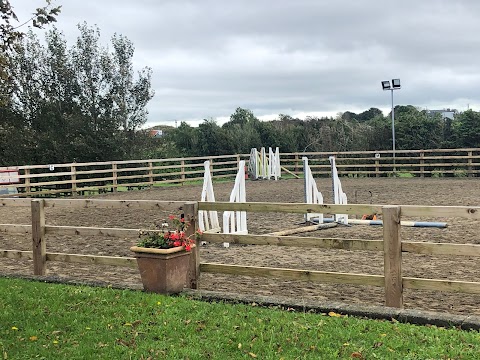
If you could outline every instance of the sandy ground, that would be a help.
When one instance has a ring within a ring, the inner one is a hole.
[[[221,245],[208,244],[200,249],[201,261],[234,264],[383,275],[383,255],[378,252],[332,250],[258,246],[232,246],[224,249]],[[342,178],[342,185],[351,203],[438,205],[469,205],[476,206],[480,204],[480,184],[478,178],[442,179]],[[236,276],[201,274],[200,289],[263,295],[274,295],[301,299],[382,305],[384,301],[383,288],[363,286],[341,285]],[[156,221],[181,212],[173,207],[167,211],[90,209],[72,210],[46,208],[46,223],[52,225],[147,228]],[[478,258],[453,256],[435,256],[403,254],[403,276],[456,280],[479,281],[480,265]],[[480,295],[404,290],[404,307],[455,313],[480,315]],[[129,249],[136,239],[65,236],[47,236],[47,251],[99,255],[132,256]],[[458,218],[444,219],[416,219],[418,220],[448,221],[448,229],[402,228],[402,240],[419,241],[480,244],[480,222],[473,222]],[[140,279],[137,270],[118,267],[102,266],[73,265],[55,262],[48,262],[48,274],[68,279],[97,280],[124,286],[139,285]],[[247,181],[247,201],[286,202],[303,202],[303,180],[280,180],[276,181]],[[181,186],[150,189],[98,196],[102,198],[121,199],[200,200],[201,186]],[[297,227],[304,220],[301,214],[249,213],[247,219],[250,234],[261,234]],[[368,239],[382,239],[382,227],[355,225],[323,230],[304,235],[309,236]],[[30,220],[30,208],[0,208],[0,223],[13,223],[28,224]],[[32,262],[20,261],[0,258],[0,274],[33,274]],[[31,250],[31,238],[24,236],[0,235],[0,249]],[[234,183],[214,183],[216,200],[227,201]],[[323,193],[326,203],[331,203],[331,183],[329,179],[317,179],[318,189]]]

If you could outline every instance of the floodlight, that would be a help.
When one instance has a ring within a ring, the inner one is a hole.
[[[393,166],[393,170],[394,176],[396,172],[395,155],[395,134],[394,105],[394,100],[393,96],[394,90],[397,90],[401,88],[400,79],[392,79],[390,84],[390,81],[381,81],[382,86],[383,90],[387,90],[391,91],[391,106],[392,128],[392,144]]]

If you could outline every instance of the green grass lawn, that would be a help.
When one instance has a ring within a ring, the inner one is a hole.
[[[255,359],[474,359],[480,358],[480,332],[403,324],[395,322],[359,319],[345,316],[297,312],[248,305],[201,302],[184,297],[170,297],[136,291],[51,284],[18,279],[0,278],[0,359]]]

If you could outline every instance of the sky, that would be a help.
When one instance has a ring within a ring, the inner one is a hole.
[[[391,92],[382,90],[381,80],[401,79],[402,88],[394,92],[394,103],[432,109],[456,108],[460,111],[480,108],[480,36],[480,0],[406,0],[398,1],[376,0],[175,0],[55,0],[54,4],[63,6],[57,25],[72,46],[78,34],[77,24],[85,22],[91,26],[97,25],[101,29],[102,41],[106,46],[114,33],[123,34],[135,44],[134,65],[136,71],[147,66],[153,70],[152,85],[155,95],[148,105],[149,115],[146,126],[179,124],[182,120],[195,127],[204,119],[214,118],[221,124],[227,121],[237,107],[248,108],[261,120],[272,120],[283,114],[301,118],[308,116],[334,116],[340,112],[350,111],[358,113],[376,107],[388,113],[391,106]],[[28,18],[35,8],[45,4],[40,0],[10,0],[21,21]]]

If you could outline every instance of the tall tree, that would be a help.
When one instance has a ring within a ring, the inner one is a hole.
[[[218,155],[229,154],[233,153],[231,150],[231,143],[227,138],[225,130],[218,125],[214,119],[206,119],[198,126],[198,136],[197,155]]]
[[[480,112],[476,112],[472,110],[468,110],[459,115],[457,119],[458,125],[454,128],[454,132],[458,140],[457,146],[464,147],[480,147]]]
[[[14,88],[10,107],[25,118],[28,128],[37,148],[36,157],[29,159],[29,162],[112,160],[132,157],[135,151],[142,149],[144,140],[147,135],[137,130],[147,121],[146,105],[153,95],[151,88],[151,69],[145,68],[136,77],[132,67],[133,45],[127,38],[115,35],[112,39],[113,51],[109,51],[106,47],[100,45],[100,32],[98,28],[90,28],[85,24],[79,26],[80,34],[75,45],[69,48],[62,33],[55,29],[46,33],[46,45],[43,45],[33,33],[29,33],[16,47],[16,51],[12,53],[12,65],[9,70]]]
[[[442,120],[439,115],[435,116],[431,116],[424,111],[418,111],[414,106],[406,106],[399,109],[398,114],[395,118],[396,122],[395,130],[396,134],[396,145],[398,149],[427,149],[438,148],[442,141],[443,137],[443,131]]]
[[[21,39],[24,34],[20,28],[30,23],[35,27],[41,28],[50,23],[55,22],[57,17],[61,10],[61,6],[53,7],[51,0],[46,0],[46,5],[42,7],[37,8],[30,19],[20,23],[12,5],[10,0],[0,0],[0,106],[4,106],[8,103],[11,90],[10,78],[7,70],[10,64],[8,52],[12,50],[15,43]]]

